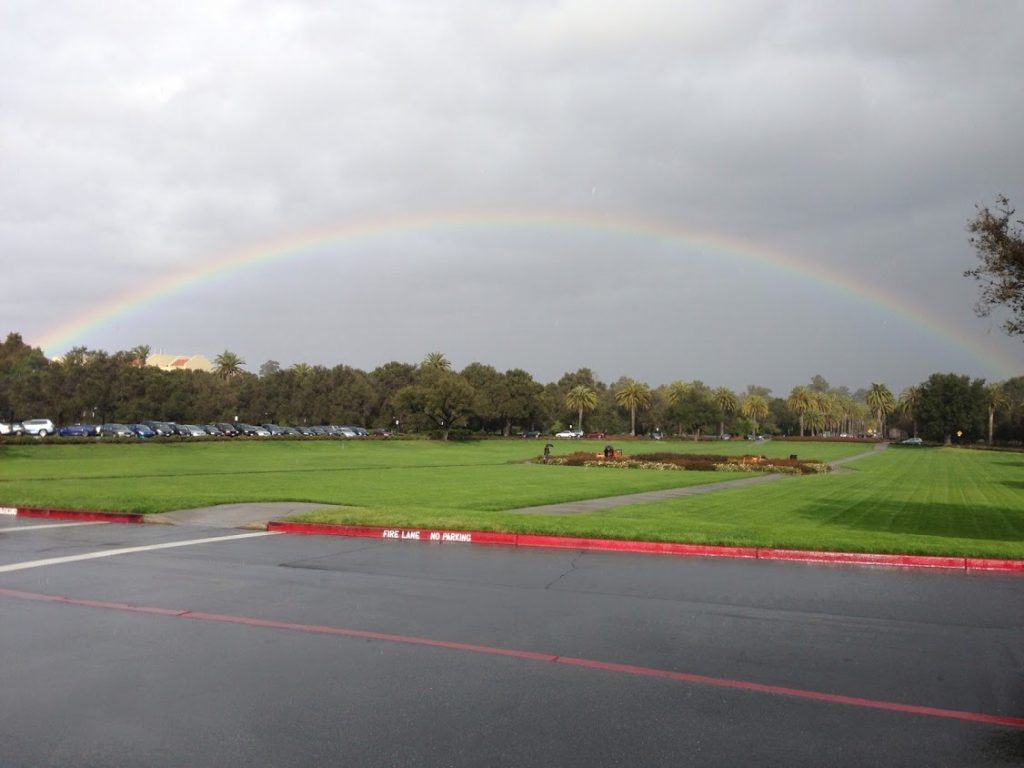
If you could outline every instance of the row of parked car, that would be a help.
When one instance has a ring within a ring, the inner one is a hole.
[[[0,422],[0,435],[31,435],[43,437],[54,434],[56,430],[54,423],[48,419],[29,419],[19,422]]]
[[[74,424],[57,427],[49,419],[33,419],[25,421],[10,423],[0,423],[0,434],[75,437],[105,437],[143,439],[158,437],[181,437],[194,438],[247,436],[260,437],[291,436],[322,436],[352,438],[367,437],[372,433],[362,427],[345,425],[299,426],[284,426],[269,423],[258,425],[241,422],[228,422],[205,424],[188,424],[150,420],[137,423]],[[377,429],[373,435],[385,437],[390,436],[389,431]]]

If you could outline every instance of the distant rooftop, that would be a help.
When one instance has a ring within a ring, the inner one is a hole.
[[[210,360],[204,355],[194,355],[190,356],[182,355],[152,354],[146,360],[147,365],[156,367],[166,371],[181,370],[198,370],[212,372],[214,367]]]

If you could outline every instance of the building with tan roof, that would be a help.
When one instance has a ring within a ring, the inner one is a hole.
[[[152,354],[147,357],[146,364],[166,371],[183,370],[194,370],[210,372],[214,372],[214,365],[205,355],[194,355],[190,356],[159,354]]]

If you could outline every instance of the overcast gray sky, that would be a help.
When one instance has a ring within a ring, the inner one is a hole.
[[[938,371],[1000,379],[1024,373],[1024,345],[972,311],[978,288],[960,275],[976,262],[964,229],[976,206],[1002,193],[1024,206],[1024,155],[1021,151],[1024,2],[681,2],[674,0],[275,2],[271,0],[140,2],[0,0],[0,233],[4,294],[0,325],[57,356],[76,344],[113,351],[141,344],[176,354],[237,352],[254,372],[264,360],[373,368],[392,359],[417,363],[428,351],[443,350],[458,369],[473,361],[526,369],[544,382],[586,365],[608,383],[625,374],[653,385],[684,379],[738,388],[761,383],[781,396],[816,373],[853,389],[881,380],[897,391]],[[239,266],[202,275],[240,253]]]

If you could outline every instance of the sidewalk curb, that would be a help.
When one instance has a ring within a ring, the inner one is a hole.
[[[967,571],[998,571],[1024,574],[1024,560],[1014,560],[871,553],[858,553],[692,544],[509,533],[439,529],[416,529],[271,521],[266,530],[285,533],[373,538],[385,540],[436,543],[494,544],[521,547],[532,547],[711,557],[720,557],[924,568],[940,568]]]
[[[1024,560],[842,552],[709,545],[528,534],[424,528],[417,529],[276,521],[270,521],[265,530],[283,533],[371,538],[396,541],[414,541],[432,543],[458,543],[652,554],[698,557],[714,557],[923,568],[939,568],[965,571],[998,571],[1024,575]],[[140,513],[120,513],[42,508],[0,507],[0,514],[24,517],[138,524],[145,522],[146,516]]]
[[[46,508],[4,507],[0,511],[6,514],[13,514],[19,517],[109,522],[114,523],[143,523],[145,516],[140,513],[117,513],[77,510],[54,509]]]

